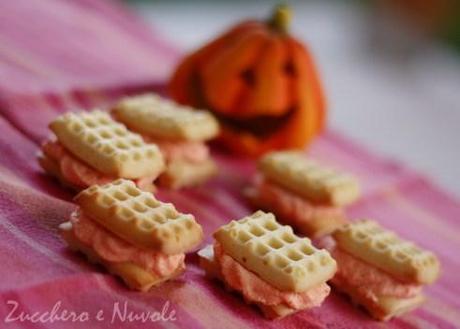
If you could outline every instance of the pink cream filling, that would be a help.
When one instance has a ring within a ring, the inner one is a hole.
[[[202,142],[186,141],[176,141],[159,139],[149,136],[143,136],[144,140],[148,143],[153,143],[157,145],[164,156],[167,162],[170,162],[178,160],[191,162],[196,163],[202,162],[208,159],[209,155],[209,149],[207,145]]]
[[[42,146],[43,152],[49,157],[58,163],[62,177],[67,181],[73,185],[84,188],[95,184],[102,185],[110,182],[116,179],[115,177],[108,176],[99,172],[78,159],[65,149],[65,147],[57,141],[47,141]],[[153,190],[153,182],[156,177],[146,177],[144,178],[136,179],[134,181],[138,187],[149,192]]]
[[[422,290],[420,285],[404,283],[395,279],[388,274],[373,266],[366,263],[338,248],[335,248],[332,253],[333,258],[337,261],[338,270],[333,280],[338,284],[343,283],[358,290],[358,292],[374,300],[379,296],[388,296],[402,298],[408,298],[416,296]]]
[[[81,213],[73,213],[71,219],[74,234],[80,241],[89,246],[102,258],[106,261],[111,262],[132,262],[146,270],[154,273],[161,277],[168,276],[175,272],[178,267],[184,264],[185,254],[166,255],[161,253],[156,252],[139,248],[128,243],[113,234]]]
[[[342,209],[333,206],[312,204],[311,202],[300,197],[269,181],[264,176],[257,176],[254,183],[257,193],[257,198],[262,204],[267,205],[272,209],[269,209],[277,213],[282,217],[291,220],[293,226],[302,226],[302,224],[315,218],[334,217],[339,217],[344,216]]]
[[[246,269],[230,256],[224,252],[220,244],[215,241],[214,248],[214,253],[225,281],[230,287],[242,293],[247,301],[273,306],[283,304],[297,310],[315,307],[320,305],[330,292],[330,288],[326,283],[322,283],[306,291],[301,293],[282,291],[274,287],[260,278],[252,272]]]

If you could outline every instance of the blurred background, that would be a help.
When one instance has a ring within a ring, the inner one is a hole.
[[[294,12],[291,33],[310,47],[319,67],[329,106],[329,128],[345,134],[371,150],[399,160],[435,179],[440,184],[460,197],[460,16],[459,1],[441,0],[383,0],[379,1],[288,1]],[[277,1],[126,1],[152,26],[185,53],[197,48],[240,20],[249,17],[267,18]]]

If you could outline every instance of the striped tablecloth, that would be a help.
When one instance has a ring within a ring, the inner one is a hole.
[[[48,135],[47,124],[53,117],[65,111],[96,106],[106,106],[123,94],[152,90],[161,91],[162,85],[178,57],[175,49],[153,33],[117,3],[102,1],[17,0],[0,2],[0,287],[0,328],[39,328],[246,328],[454,328],[460,326],[460,256],[460,203],[410,169],[372,154],[329,130],[313,144],[308,152],[318,159],[349,171],[358,176],[364,187],[364,196],[347,211],[351,218],[370,217],[437,253],[442,262],[443,272],[439,281],[426,289],[428,300],[420,309],[384,324],[373,321],[362,311],[352,306],[345,297],[333,292],[322,307],[274,322],[264,320],[255,308],[247,305],[237,295],[226,292],[220,284],[207,280],[198,266],[196,254],[187,255],[187,270],[182,277],[145,293],[132,292],[101,268],[89,264],[80,256],[69,251],[57,233],[57,225],[66,220],[75,206],[71,202],[72,194],[40,171],[35,158],[39,143]],[[251,210],[239,194],[254,170],[254,164],[246,160],[231,157],[214,151],[222,172],[218,178],[202,187],[182,192],[160,191],[158,198],[173,202],[181,211],[193,213],[204,228],[208,242],[213,231],[225,222],[248,214]],[[141,317],[163,311],[162,321],[143,321]]]

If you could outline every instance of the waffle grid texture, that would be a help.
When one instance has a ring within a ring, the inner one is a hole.
[[[257,212],[238,221],[233,221],[219,229],[214,235],[216,239],[222,246],[224,251],[246,268],[254,272],[266,281],[280,290],[302,292],[330,279],[336,271],[336,263],[327,251],[323,249],[320,250],[314,247],[309,239],[296,236],[290,226],[284,226],[278,223],[273,214],[257,210]]]
[[[158,176],[165,166],[163,157],[158,147],[153,144],[146,144],[140,136],[127,130],[125,126],[116,122],[106,113],[102,111],[96,110],[91,112],[73,113],[67,113],[57,118],[50,124],[50,128],[56,135],[59,141],[72,153],[96,169],[105,174],[117,177],[130,178],[154,177]]]
[[[438,259],[432,252],[422,249],[413,243],[402,239],[393,232],[382,227],[374,221],[368,220],[361,220],[357,222],[344,225],[333,234],[339,248],[344,250],[366,262],[373,265],[403,281],[422,283],[432,283],[438,277],[440,265]]]
[[[358,182],[353,176],[339,172],[334,169],[326,167],[308,158],[303,154],[299,152],[289,151],[271,152],[262,158],[259,162],[258,168],[266,178],[293,192],[311,201],[330,204],[336,206],[343,206],[351,203],[356,200],[360,193]]]
[[[154,249],[165,254],[175,254],[188,251],[200,243],[203,237],[202,228],[195,220],[193,215],[179,213],[171,203],[164,203],[155,199],[151,193],[140,190],[132,181],[120,179],[105,185],[95,185],[79,193],[75,199],[85,213],[108,230],[134,245],[144,248]]]
[[[112,113],[116,119],[125,124],[131,129],[142,134],[162,139],[175,140],[201,141],[208,140],[216,136],[219,130],[218,124],[216,120],[210,113],[203,110],[197,110],[187,106],[180,105],[154,94],[145,94],[139,96],[127,97],[123,99],[113,107]]]

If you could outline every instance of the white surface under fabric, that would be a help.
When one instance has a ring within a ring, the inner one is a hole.
[[[385,43],[377,37],[379,29],[378,18],[366,11],[347,2],[324,2],[290,1],[294,11],[291,33],[307,44],[313,52],[322,77],[329,105],[329,125],[332,129],[343,133],[373,151],[398,160],[432,178],[436,183],[460,196],[460,58],[439,45],[400,39]],[[170,40],[185,52],[200,46],[240,20],[249,17],[267,17],[276,1],[252,2],[224,2],[167,1],[138,3],[134,6],[143,17],[155,27],[166,39]]]

